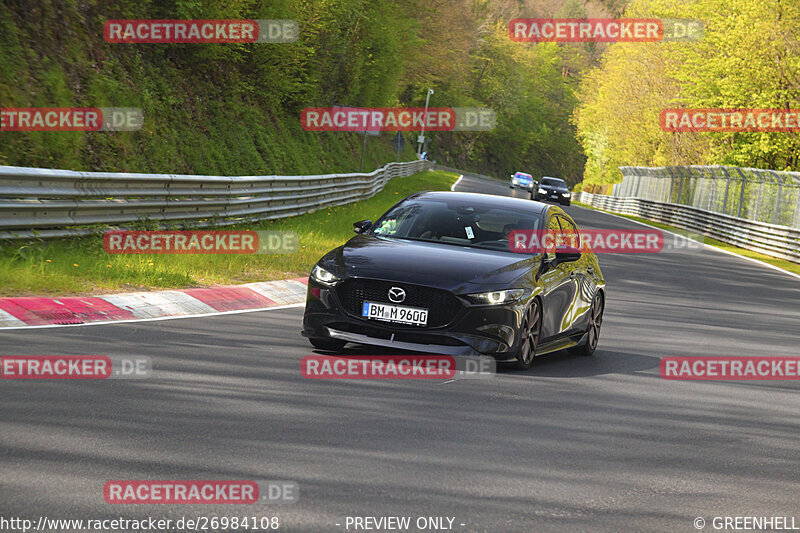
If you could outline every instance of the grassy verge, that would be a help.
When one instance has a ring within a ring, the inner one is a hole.
[[[746,257],[756,259],[796,274],[800,274],[800,264],[766,255],[764,254],[741,248],[704,235],[704,243]],[[615,215],[646,224],[665,230],[675,232],[681,234],[687,230],[636,216],[620,214],[614,213]],[[573,202],[573,204],[585,208],[606,212],[589,205],[578,202]]]
[[[370,199],[286,219],[222,228],[282,231],[295,231],[300,239],[300,247],[295,253],[278,255],[189,255],[185,254],[163,255],[112,255],[103,251],[102,236],[17,243],[3,247],[0,251],[0,296],[92,294],[160,288],[179,288],[282,279],[307,275],[314,263],[326,252],[353,237],[352,222],[363,219],[374,219],[402,198],[418,190],[444,190],[449,188],[457,176],[450,172],[430,171],[391,180],[382,191]]]

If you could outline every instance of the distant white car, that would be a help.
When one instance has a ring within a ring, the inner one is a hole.
[[[532,175],[522,172],[517,172],[511,176],[510,188],[517,188],[524,189],[528,191],[532,191],[534,182]]]

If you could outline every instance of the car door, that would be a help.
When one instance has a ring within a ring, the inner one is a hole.
[[[569,323],[568,330],[572,333],[579,333],[585,331],[588,326],[589,311],[595,288],[593,277],[588,270],[593,269],[590,251],[583,249],[580,232],[574,221],[565,214],[558,214],[559,223],[569,242],[574,242],[578,248],[584,252],[578,261],[563,264],[574,287],[574,299],[564,321]]]
[[[568,334],[572,324],[572,316],[577,285],[574,279],[570,279],[571,263],[564,263],[554,266],[548,266],[539,279],[543,289],[542,299],[543,303],[542,320],[541,342],[547,342]],[[548,246],[544,251],[542,261],[552,262],[555,258],[555,247],[556,237],[562,231],[558,216],[553,213],[549,215],[547,224],[545,242],[554,246]]]

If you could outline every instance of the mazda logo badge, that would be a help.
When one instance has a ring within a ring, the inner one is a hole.
[[[390,301],[395,303],[399,303],[404,301],[406,297],[406,293],[402,288],[396,287],[391,287],[388,292],[388,296]]]

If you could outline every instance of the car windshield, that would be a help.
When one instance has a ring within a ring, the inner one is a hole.
[[[542,179],[541,184],[544,185],[559,187],[567,187],[566,181],[556,178],[552,178],[546,177]]]
[[[373,235],[388,238],[440,243],[509,252],[509,233],[514,230],[537,230],[540,226],[540,215],[524,210],[516,210],[489,204],[474,203],[466,204],[462,202],[426,199],[407,200],[396,206],[380,218],[369,232]]]
[[[517,172],[516,177],[520,178],[531,179],[532,177],[531,175],[523,173],[518,173]]]

